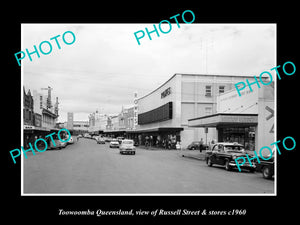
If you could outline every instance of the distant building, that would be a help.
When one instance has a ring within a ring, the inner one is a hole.
[[[123,107],[121,113],[119,115],[119,129],[122,130],[133,130],[134,128],[134,106],[126,108]]]
[[[58,116],[55,112],[58,112],[58,109],[55,110],[55,108],[49,108],[49,106],[47,110],[47,106],[49,103],[49,98],[46,96],[34,90],[33,93],[33,97],[34,105],[33,103],[34,112],[41,115],[41,127],[47,128],[50,129],[55,128]]]
[[[25,88],[24,86],[23,88],[23,124],[26,125],[34,125],[34,111],[33,102],[33,98],[30,91],[29,89],[26,95]]]
[[[100,113],[99,113],[97,109],[96,112],[91,113],[89,116],[89,125],[88,132],[94,134],[98,134],[103,132],[107,127],[108,115]]]
[[[89,128],[89,121],[74,121],[73,118],[73,112],[72,115],[70,118],[71,119],[72,117],[72,130],[70,127],[70,121],[65,122],[61,124],[62,123],[58,124],[60,128],[66,128],[72,133],[70,134],[76,135],[80,134],[87,133]],[[71,115],[71,113],[69,114],[68,112],[68,118],[69,120],[69,115]],[[69,125],[69,129],[68,127]]]
[[[73,121],[73,129],[74,131],[78,131],[87,132],[89,127],[89,122],[87,121]]]
[[[51,101],[51,97],[48,90],[48,96],[40,93],[35,90],[32,91],[28,90],[27,95],[25,91],[25,87],[23,87],[23,95],[22,93],[23,101],[23,127],[24,141],[22,145],[26,148],[29,147],[28,143],[33,143],[38,138],[43,138],[51,132],[59,130],[56,125],[57,120],[58,116],[58,98],[56,98],[56,102],[54,107],[48,107],[52,105]]]

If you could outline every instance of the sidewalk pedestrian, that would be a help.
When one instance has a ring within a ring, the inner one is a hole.
[[[201,154],[203,147],[204,149],[203,143],[204,145],[203,138],[201,138],[199,146],[200,152]]]

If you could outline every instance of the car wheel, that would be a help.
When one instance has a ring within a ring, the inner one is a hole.
[[[272,176],[270,169],[268,166],[264,166],[262,170],[262,174],[265,179],[270,179]]]
[[[195,150],[195,147],[192,147],[191,150]]]
[[[135,152],[133,152],[133,155],[135,155]]]
[[[225,168],[228,172],[229,171],[231,170],[231,166],[229,164],[229,160],[226,160],[225,164]]]
[[[208,157],[206,161],[208,166],[211,167],[213,165],[211,159]]]

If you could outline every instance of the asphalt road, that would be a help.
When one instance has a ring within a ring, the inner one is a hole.
[[[182,157],[179,151],[157,150],[148,150],[137,148],[136,155],[121,155],[118,149],[110,149],[108,143],[104,144],[97,144],[94,140],[81,138],[79,141],[61,150],[51,150],[33,155],[28,153],[28,158],[23,160],[23,185],[24,194],[250,194],[255,194],[274,193],[274,180],[269,180],[263,179],[261,173],[255,173],[228,171],[221,167],[208,167],[204,161],[197,160],[192,158]]]

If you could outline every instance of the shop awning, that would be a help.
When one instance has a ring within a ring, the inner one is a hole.
[[[50,131],[50,128],[40,127],[35,126],[31,125],[23,125],[23,130],[26,131]]]
[[[105,134],[110,133],[124,133],[128,131],[124,130],[105,130],[103,131],[101,132],[103,133],[107,133]]]
[[[133,130],[129,130],[125,132],[127,133],[142,133],[159,132],[175,132],[184,130],[184,128],[180,127],[157,127],[155,128],[141,129]]]
[[[220,113],[216,113],[218,114],[214,114],[197,118],[189,119],[188,122],[188,126],[191,127],[206,127],[229,126],[254,126],[258,124],[258,114],[240,114]]]

